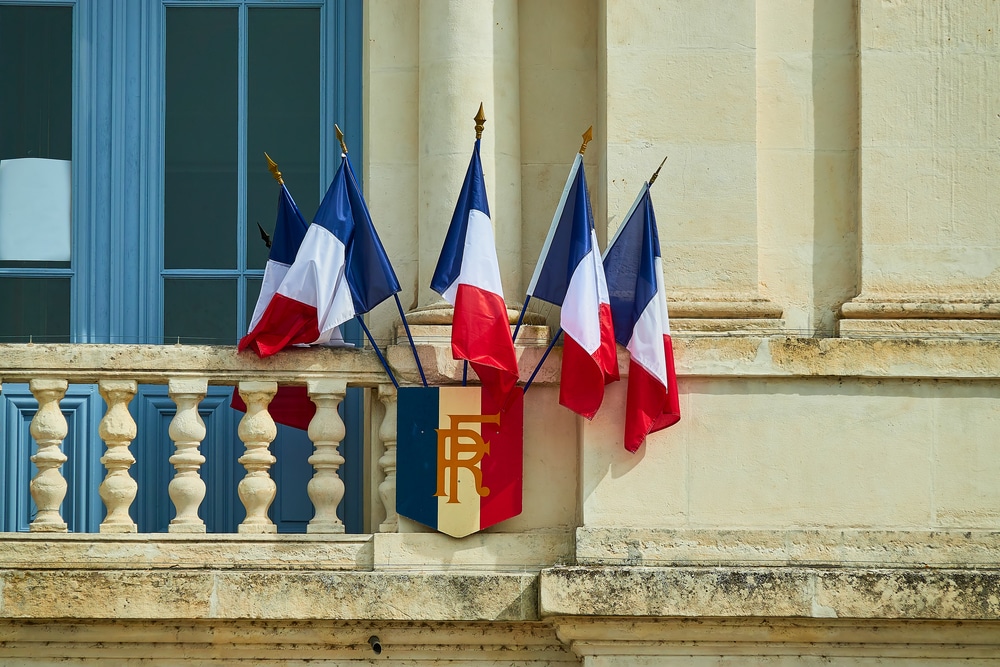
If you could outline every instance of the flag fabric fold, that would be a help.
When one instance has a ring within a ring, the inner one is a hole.
[[[342,154],[342,161],[311,225],[306,232],[294,260],[256,323],[239,344],[239,350],[252,349],[262,358],[293,345],[304,344],[336,344],[339,338],[338,326],[367,311],[399,290],[400,286],[374,227],[348,158]]]
[[[565,335],[560,384],[560,404],[591,420],[603,401],[605,385],[619,379],[610,305],[604,271],[600,258],[583,165],[583,156],[578,154],[573,164],[527,292],[529,296],[561,307],[560,323]]]
[[[647,183],[605,252],[604,263],[615,337],[630,353],[624,434],[624,447],[634,453],[648,434],[669,427],[681,419],[657,226]]]
[[[468,360],[480,379],[485,390],[497,397],[506,397],[517,383],[519,372],[503,292],[480,156],[480,141],[477,138],[469,166],[430,286],[454,307],[452,337],[453,358]]]

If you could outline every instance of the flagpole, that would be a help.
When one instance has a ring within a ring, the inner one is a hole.
[[[515,343],[520,328],[522,324],[523,319],[526,309],[531,298],[531,296],[527,295],[520,312],[518,318],[512,337],[512,339]]]
[[[424,371],[417,353],[410,329],[399,299],[398,294],[394,294],[394,298],[396,303],[407,338],[411,347],[411,351],[414,359],[424,387],[428,386]]]
[[[410,346],[412,353],[424,387],[428,386],[423,369],[416,351],[413,339],[397,293],[393,294]],[[390,376],[394,384],[398,389],[398,384],[392,374],[384,358],[366,326],[360,316],[356,316],[361,325]],[[348,150],[344,138],[344,134],[337,124],[335,124],[335,130],[336,136],[340,144],[343,155],[347,156]]]
[[[563,328],[560,328],[546,350],[538,364],[523,388],[523,393],[526,394],[535,377],[563,332]]]
[[[360,315],[356,315],[355,318],[361,326],[369,341],[370,341],[377,356],[387,373],[395,388],[398,389],[399,385],[380,349],[377,345],[372,335]]]

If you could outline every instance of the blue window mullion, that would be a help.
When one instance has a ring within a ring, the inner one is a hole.
[[[245,3],[239,6],[239,84],[238,121],[239,125],[238,144],[238,185],[237,254],[237,266],[240,273],[237,280],[236,317],[237,329],[234,340],[239,340],[243,333],[243,313],[247,311],[246,298],[246,278],[244,273],[247,269],[247,253],[246,249],[247,229],[247,169],[248,93],[248,9]]]

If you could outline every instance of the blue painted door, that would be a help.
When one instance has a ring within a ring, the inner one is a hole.
[[[310,216],[335,168],[334,121],[355,129],[353,151],[360,152],[361,1],[357,0],[287,0],[281,3],[150,0],[119,2],[80,0],[56,3],[29,1],[0,4],[0,89],[19,92],[0,96],[0,161],[32,157],[73,162],[70,257],[38,257],[30,247],[0,259],[0,341],[172,342],[232,345],[243,333],[257,296],[267,252],[258,235],[257,223],[270,230],[277,192],[259,153],[266,149],[278,162],[305,215]],[[164,530],[174,510],[165,491],[172,472],[167,427],[175,409],[164,387],[142,387],[131,407],[139,427],[133,471],[141,490],[132,511],[143,531]],[[72,387],[61,407],[73,424],[65,446],[70,459],[63,468],[71,482],[63,513],[74,530],[96,530],[104,512],[96,491],[103,473],[98,461],[104,449],[95,432],[105,407],[95,387]],[[243,449],[235,432],[240,415],[227,406],[231,388],[212,388],[201,407],[209,432],[201,449],[208,460],[202,472],[210,491],[202,510],[211,531],[234,531],[244,514],[234,488],[244,472],[236,461]],[[0,530],[24,530],[32,514],[27,489],[33,445],[26,431],[35,404],[26,386],[6,385],[0,395],[0,432],[4,433],[3,480],[18,479],[0,493]],[[304,490],[312,469],[305,461],[312,447],[304,433],[283,427],[272,447],[280,461],[272,470],[280,491],[270,513],[283,532],[302,531],[313,511]],[[342,471],[350,493],[342,508],[348,531],[361,531],[361,393],[352,389],[343,407],[349,431],[342,450],[349,462]]]

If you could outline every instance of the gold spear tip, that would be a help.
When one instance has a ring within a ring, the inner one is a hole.
[[[593,127],[591,126],[582,134],[583,142],[579,151],[581,155],[585,153],[587,146],[593,139]]]
[[[474,119],[476,123],[475,127],[477,140],[481,139],[482,133],[483,132],[486,120],[483,104],[481,103],[478,111]]]
[[[278,169],[278,165],[271,159],[269,155],[265,152],[264,154],[268,164],[268,168],[272,175],[279,184],[282,185],[284,184],[281,172]]]
[[[346,155],[348,151],[346,144],[344,140],[344,134],[337,124],[335,124],[335,129],[336,135],[341,147],[343,153]]]
[[[658,167],[649,180],[650,187],[655,181],[662,167],[666,161],[668,156],[665,156],[663,160]]]

